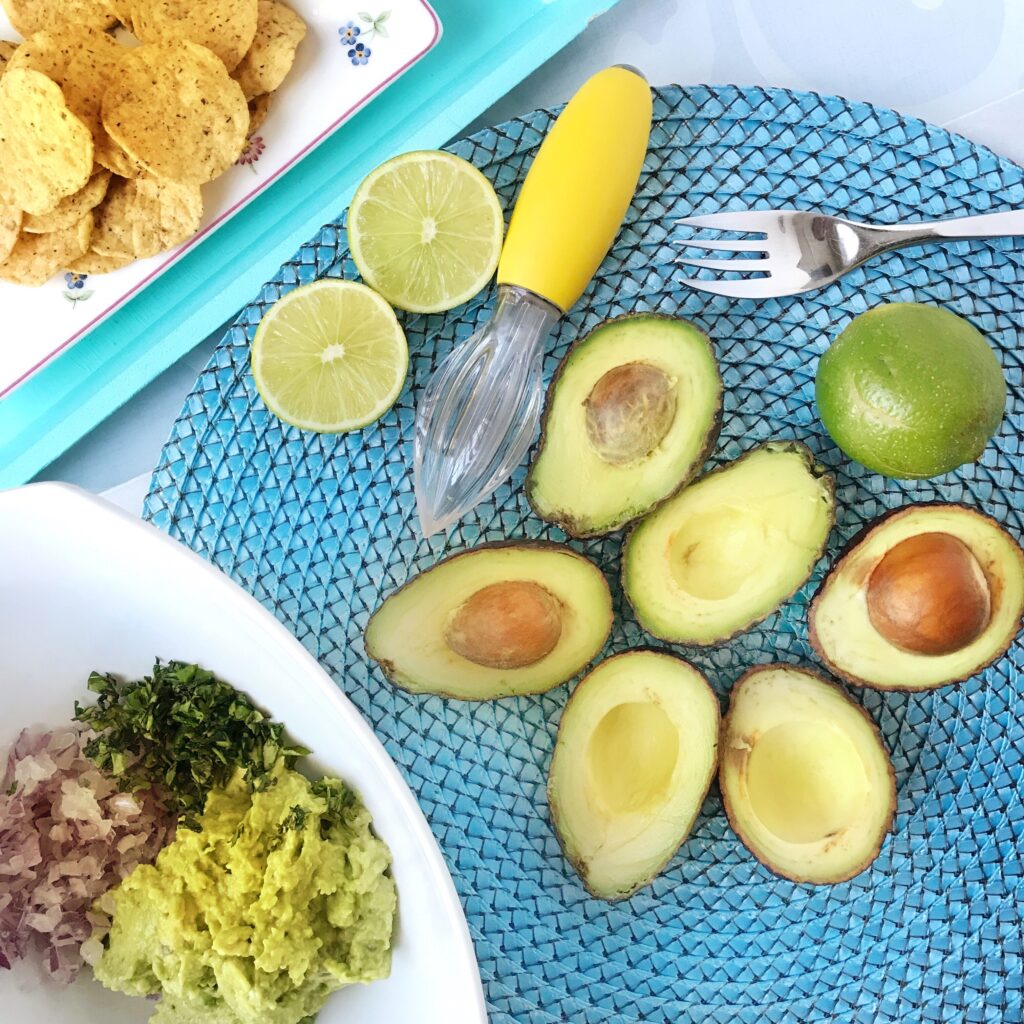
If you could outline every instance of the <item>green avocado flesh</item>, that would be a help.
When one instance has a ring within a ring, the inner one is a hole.
[[[657,637],[679,643],[712,644],[729,638],[767,616],[806,581],[824,548],[833,519],[833,484],[805,447],[794,442],[770,442],[708,474],[669,501],[636,527],[626,543],[623,559],[623,587],[642,627]]]
[[[905,507],[877,522],[855,542],[829,572],[810,609],[810,636],[813,646],[829,670],[853,683],[883,689],[923,690],[969,678],[1001,655],[1019,632],[1024,611],[1024,554],[1019,543],[991,518],[960,505],[921,505]],[[897,544],[925,534],[944,534],[960,540],[969,549],[987,580],[990,603],[987,624],[977,636],[960,649],[938,654],[914,653],[894,644],[877,629],[869,613],[868,584],[876,567]]]
[[[149,1024],[298,1024],[311,1021],[334,990],[389,976],[396,901],[389,848],[372,834],[370,814],[355,795],[334,779],[315,784],[278,763],[265,778],[266,788],[252,793],[240,770],[225,789],[210,792],[198,832],[179,826],[175,840],[161,851],[154,865],[142,864],[100,900],[100,906],[113,912],[113,923],[94,975],[107,988],[137,996],[161,996]]]
[[[563,713],[549,776],[548,794],[553,821],[567,856],[591,894],[609,900],[626,898],[656,877],[688,835],[715,773],[720,712],[717,698],[700,672],[679,658],[651,651],[637,651],[607,659],[591,672],[575,690]]]
[[[542,440],[526,484],[528,499],[539,517],[557,524],[571,536],[591,536],[611,532],[642,516],[689,480],[700,469],[717,436],[723,384],[707,337],[688,321],[638,314],[601,325],[570,350],[548,391]]]
[[[610,632],[612,620],[611,596],[604,575],[588,560],[565,546],[536,542],[488,545],[456,555],[423,573],[388,598],[372,616],[365,632],[366,650],[393,682],[408,690],[471,700],[480,700],[545,691],[570,679],[586,666],[602,648]]]
[[[875,859],[892,822],[895,806],[895,782],[891,763],[873,721],[837,687],[810,672],[781,664],[752,669],[734,686],[722,731],[719,782],[728,817],[735,832],[757,859],[775,873],[798,882],[829,884],[855,877]]]

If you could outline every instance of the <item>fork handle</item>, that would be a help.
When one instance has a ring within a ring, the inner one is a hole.
[[[903,247],[933,240],[970,239],[979,239],[1001,237],[1024,236],[1024,210],[1007,211],[936,221],[887,226],[871,225],[892,239],[886,247]]]

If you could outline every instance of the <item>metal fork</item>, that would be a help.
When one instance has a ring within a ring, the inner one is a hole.
[[[754,299],[792,295],[822,287],[875,256],[891,250],[934,242],[1024,235],[1024,211],[1010,211],[938,221],[893,225],[871,225],[811,212],[791,210],[760,210],[714,214],[680,219],[675,224],[701,230],[714,230],[762,236],[757,238],[727,239],[672,239],[675,245],[738,253],[759,253],[761,258],[676,258],[677,263],[718,271],[763,274],[740,279],[686,279],[682,283],[699,290],[725,296]]]

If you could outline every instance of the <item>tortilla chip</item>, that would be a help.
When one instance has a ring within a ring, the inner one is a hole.
[[[128,262],[136,258],[145,258],[179,245],[196,233],[201,223],[203,206],[200,188],[195,185],[185,185],[163,180],[145,177],[131,180],[113,179],[107,198],[97,212],[97,222],[90,248],[97,254],[110,259]]]
[[[30,36],[20,47],[10,62],[10,68],[27,68],[44,74],[62,88],[68,107],[91,131],[94,142],[94,159],[105,165],[103,157],[112,145],[102,125],[101,112],[102,97],[115,74],[118,63],[129,50],[116,42],[110,34],[76,26],[61,32],[43,31]]]
[[[289,7],[277,0],[258,0],[258,25],[252,45],[232,74],[242,88],[247,99],[272,92],[281,85],[293,65],[297,47],[306,33],[305,21]]]
[[[106,0],[3,0],[3,6],[13,27],[23,36],[27,37],[40,30],[49,30],[60,33],[71,26],[82,26],[102,31],[113,26],[116,20],[112,14]]]
[[[33,286],[41,285],[88,251],[93,227],[93,215],[90,211],[76,224],[61,231],[44,234],[21,234],[8,258],[0,264],[0,279]]]
[[[135,34],[145,43],[156,42],[172,37],[183,38],[212,50],[221,60],[229,72],[235,68],[252,45],[258,21],[257,0],[134,0],[131,7]]]
[[[248,132],[248,136],[252,137],[264,123],[273,99],[273,93],[269,93],[252,98],[248,103],[250,118]]]
[[[131,264],[135,260],[132,256],[114,257],[100,254],[91,249],[67,266],[67,270],[82,275],[96,275],[108,273]]]
[[[0,80],[0,185],[20,209],[33,214],[43,214],[53,210],[62,199],[83,189],[92,173],[94,150],[92,136],[87,126],[68,109],[60,87],[43,74],[29,69],[15,68],[6,72]]]
[[[2,76],[7,68],[8,63],[13,54],[17,51],[19,44],[4,39],[0,39],[0,76]]]
[[[95,154],[97,163],[109,170],[115,175],[125,178],[136,178],[144,173],[143,167],[134,160],[103,130],[107,144],[102,153]]]
[[[192,237],[199,229],[204,211],[200,188],[195,185],[185,185],[149,178],[143,178],[132,182],[130,188],[133,213],[132,241],[136,257],[145,258],[175,247]]]
[[[20,234],[23,217],[22,211],[0,196],[0,261],[6,260],[16,243]]]
[[[106,194],[111,176],[109,171],[103,170],[94,174],[82,190],[62,200],[52,212],[41,215],[26,215],[21,228],[27,233],[42,234],[63,230],[80,222],[84,214],[95,208],[103,199]]]
[[[110,182],[106,197],[96,210],[96,221],[90,247],[95,252],[103,256],[131,261],[135,259],[135,253],[132,237],[133,217],[132,196],[132,181],[113,177]]]
[[[132,17],[132,12],[133,4],[132,0],[105,0],[105,6],[115,21],[130,32],[134,32]]]
[[[148,43],[129,51],[118,67],[118,74],[103,98],[103,122],[108,133],[121,148],[152,175],[185,184],[202,184],[219,176],[235,162],[244,147],[249,120],[247,105],[239,85],[230,78],[223,65],[208,49],[177,38],[163,43]]]

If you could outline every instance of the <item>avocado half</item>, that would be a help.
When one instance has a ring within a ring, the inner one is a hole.
[[[553,822],[566,856],[592,895],[607,900],[625,899],[649,882],[661,871],[688,835],[709,788],[716,768],[720,712],[718,700],[702,674],[685,661],[663,653],[645,650],[624,653],[601,662],[577,687],[563,711],[549,776],[548,793]]]
[[[1024,551],[997,521],[974,509],[955,504],[917,504],[890,511],[855,537],[833,566],[810,606],[809,633],[813,648],[830,671],[852,683],[880,689],[923,690],[970,678],[1003,654],[1020,631],[1024,614]]]
[[[386,599],[370,619],[365,632],[365,648],[391,681],[408,690],[474,701],[545,691],[570,679],[591,662],[605,644],[612,625],[612,607],[609,587],[603,573],[590,561],[566,546],[536,541],[491,543],[450,557],[421,574]]]
[[[569,536],[584,537],[609,533],[642,516],[687,483],[701,467],[717,440],[721,417],[722,382],[708,338],[689,321],[650,314],[635,314],[606,322],[575,344],[564,358],[547,392],[541,441],[526,482],[526,496],[538,516],[561,527]]]
[[[749,670],[734,686],[722,731],[719,780],[725,808],[732,828],[754,856],[772,872],[797,882],[826,885],[847,880],[862,872],[875,859],[892,824],[896,803],[895,776],[879,732],[865,710],[850,700],[840,687],[811,672],[787,665],[768,665]]]
[[[642,627],[653,635],[672,642],[700,645],[717,644],[744,630],[771,613],[806,581],[824,549],[834,517],[834,488],[832,478],[814,460],[807,447],[789,440],[765,444],[712,471],[671,499],[633,529],[624,548],[622,585]]]

